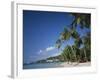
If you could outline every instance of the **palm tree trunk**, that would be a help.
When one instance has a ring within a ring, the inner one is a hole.
[[[71,49],[73,54],[75,58],[75,62],[76,60],[77,62],[76,53],[73,49],[71,45]]]
[[[86,51],[84,48],[84,52],[85,60],[87,63],[87,58]]]

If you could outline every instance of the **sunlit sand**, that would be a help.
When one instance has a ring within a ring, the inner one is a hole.
[[[78,63],[75,62],[67,64],[69,63],[67,62],[63,62],[65,63],[60,64],[61,66],[66,67],[71,67],[75,66],[77,67],[80,66],[78,67],[85,66],[91,66],[91,62]]]

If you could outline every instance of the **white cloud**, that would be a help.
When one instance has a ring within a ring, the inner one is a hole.
[[[38,53],[39,54],[43,52],[41,49]]]
[[[46,47],[46,51],[50,51],[55,49],[55,47],[51,46],[47,48]]]
[[[50,55],[53,56],[57,56],[61,54],[61,52],[57,52],[57,53]]]
[[[44,55],[49,51],[51,51],[55,49],[55,47],[51,46],[49,47],[44,50],[40,50],[36,53],[39,55],[42,54],[40,55]]]
[[[40,50],[39,53],[42,53],[42,50]]]

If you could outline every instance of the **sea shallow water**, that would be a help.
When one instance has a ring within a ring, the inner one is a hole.
[[[37,63],[25,65],[23,65],[23,69],[33,69],[46,68],[51,68],[64,67],[60,64],[62,64],[62,62],[56,62],[52,63]]]

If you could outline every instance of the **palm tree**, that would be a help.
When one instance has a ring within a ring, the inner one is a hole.
[[[71,48],[72,51],[74,56],[74,60],[77,61],[76,49],[76,46],[74,45],[72,45]]]
[[[90,33],[87,33],[87,35],[83,37],[84,50],[84,53],[86,61],[89,61],[90,59],[90,52],[91,54],[90,50],[91,48],[90,43],[91,45],[90,37]]]
[[[70,60],[71,62],[74,54],[74,60],[78,62],[82,61],[81,60],[81,56],[82,58],[81,54],[83,54],[83,52],[86,60],[86,61],[89,60],[90,60],[90,47],[91,49],[90,44],[90,35],[88,32],[86,36],[82,37],[80,37],[79,33],[76,31],[77,25],[81,25],[79,27],[82,29],[86,28],[90,29],[91,25],[90,27],[90,18],[91,18],[90,14],[86,14],[80,13],[81,14],[77,13],[79,14],[75,13],[71,13],[72,16],[74,16],[74,19],[70,25],[70,27],[65,27],[63,32],[61,33],[59,38],[56,42],[57,48],[59,49],[63,43],[65,41],[69,40],[71,38],[75,39],[74,40],[74,45],[71,46],[67,45],[64,50],[62,56],[63,54],[63,57],[68,59],[68,62]],[[81,44],[82,45],[84,45],[83,49],[80,49]],[[89,54],[88,52],[89,50]],[[66,60],[65,58],[64,60]]]

